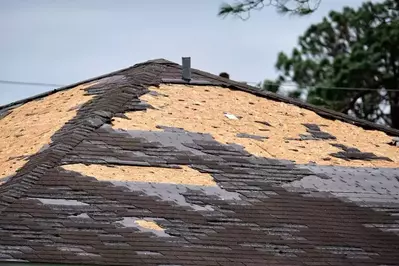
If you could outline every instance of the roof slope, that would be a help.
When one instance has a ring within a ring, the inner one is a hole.
[[[270,93],[261,93],[248,86],[194,69],[190,85],[180,80],[181,66],[165,60],[154,60],[56,91],[49,96],[36,97],[0,108],[0,128],[6,137],[0,137],[0,175],[6,182],[0,186],[0,261],[9,261],[114,265],[399,265],[399,152],[397,147],[389,145],[390,135],[399,135],[398,131],[315,107]]]

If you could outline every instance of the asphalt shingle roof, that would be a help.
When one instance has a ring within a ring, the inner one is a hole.
[[[4,183],[0,185],[0,261],[100,265],[331,265],[399,265],[399,150],[387,141],[398,134],[397,130],[363,121],[267,92],[260,92],[246,85],[193,69],[193,82],[189,85],[180,80],[180,65],[164,60],[153,60],[50,93],[65,99],[56,111],[63,116],[74,114],[66,123],[62,122],[54,133],[38,120],[39,125],[30,137],[35,148],[29,156],[7,159],[9,148],[17,154],[16,140],[9,144],[6,138],[0,138],[4,148],[0,152],[0,165],[7,165],[7,169],[0,169]],[[0,107],[0,126],[12,129],[11,119],[32,102],[39,118],[44,111],[39,108],[48,98],[48,94]],[[219,98],[218,108],[212,109],[218,97],[204,96],[206,90],[213,93],[218,87],[226,102],[232,101],[236,113],[216,113],[226,106]],[[264,122],[262,112],[248,111],[240,97],[253,106],[260,106],[262,98],[271,101],[265,111],[270,119]],[[19,124],[13,136],[30,130]],[[79,99],[79,104],[70,109],[69,99]],[[302,123],[293,116],[294,111],[305,120],[313,120]],[[276,123],[291,115],[293,122]],[[346,130],[353,131],[356,137],[345,137]],[[72,89],[87,84],[78,90],[85,92],[85,97]],[[46,133],[52,138],[44,145]],[[191,99],[195,107],[186,103]],[[326,158],[316,158],[325,153]],[[228,95],[236,97],[234,102]]]

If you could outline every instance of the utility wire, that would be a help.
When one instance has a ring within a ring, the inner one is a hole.
[[[282,87],[286,87],[305,88],[313,88],[331,90],[343,90],[354,91],[352,90],[359,91],[374,91],[381,90],[383,89],[370,88],[361,88],[341,87],[333,87],[313,86],[306,85],[302,86],[298,86],[297,84],[293,83],[284,84],[270,83],[265,83],[268,85],[278,85]],[[398,92],[399,90],[391,89],[384,89],[386,91],[394,91]],[[260,83],[258,82],[246,82],[244,83],[253,84],[258,84]],[[261,83],[259,84],[263,85],[263,83]]]
[[[17,81],[4,80],[0,80],[1,85],[2,84],[17,85],[40,86],[57,87],[61,87],[65,85],[56,84],[44,83],[29,82]]]
[[[66,85],[64,85],[47,83],[35,82],[14,81],[6,80],[0,80],[0,84],[19,85],[36,86],[57,87],[61,87]],[[376,91],[381,89],[369,88],[361,88],[339,87],[334,87],[312,86],[302,86],[302,88],[306,87],[313,88],[315,87],[319,89],[334,90],[339,90],[358,91]],[[281,86],[284,87],[295,87],[295,88],[299,87],[297,84],[293,83],[289,83],[287,84],[279,84]],[[261,82],[245,82],[245,81],[243,83],[254,84],[258,84]],[[383,89],[386,91],[399,91],[399,88],[398,90],[392,89]],[[271,83],[268,83],[268,85],[279,85]]]

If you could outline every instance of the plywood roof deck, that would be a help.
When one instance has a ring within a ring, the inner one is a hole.
[[[58,92],[38,100],[28,102],[11,110],[11,112],[0,120],[0,178],[13,175],[15,171],[24,165],[27,157],[36,153],[43,147],[51,142],[51,138],[56,131],[60,129],[63,125],[75,116],[79,106],[92,98],[92,96],[85,95],[84,89],[94,84],[92,83],[78,86],[69,90]]]
[[[67,170],[78,172],[87,176],[92,176],[99,180],[111,181],[127,181],[161,183],[178,184],[204,186],[217,186],[211,175],[205,173],[201,173],[187,166],[183,166],[179,169],[154,167],[126,166],[116,166],[94,165],[72,164],[70,165],[64,165],[63,168]]]
[[[223,143],[236,143],[244,146],[246,150],[256,155],[260,156],[292,160],[298,163],[305,164],[311,162],[324,165],[397,167],[399,163],[399,153],[398,148],[388,145],[392,138],[383,132],[372,130],[367,130],[341,121],[326,119],[311,111],[289,104],[270,100],[253,95],[249,93],[212,86],[162,85],[158,88],[154,87],[150,88],[154,93],[149,93],[140,98],[156,108],[141,112],[131,112],[126,114],[129,119],[116,118],[112,125],[116,128],[136,130],[163,130],[157,128],[158,125],[178,127],[194,132],[209,133],[217,140]],[[385,156],[390,158],[392,162],[383,160],[363,161],[352,160],[348,161],[328,155],[341,150],[330,143],[338,143],[350,147],[357,148],[365,152],[372,152],[378,156]],[[319,125],[323,131],[327,132],[336,137],[336,140],[291,140],[298,139],[300,134],[307,134],[304,123],[311,123]],[[236,136],[241,133],[250,134],[269,138],[262,141]],[[229,119],[225,113],[234,115],[240,119]],[[272,126],[267,126],[258,122],[267,122]]]
[[[153,221],[139,220],[137,220],[136,223],[140,226],[147,229],[159,231],[163,231],[163,228],[158,225],[158,224]]]

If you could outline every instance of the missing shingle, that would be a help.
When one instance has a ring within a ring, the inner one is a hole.
[[[150,232],[158,236],[163,237],[171,237],[169,234],[165,233],[165,232],[164,228],[163,228],[157,224],[155,220],[160,220],[158,219],[150,218],[148,217],[144,218],[130,217],[125,217],[121,220],[115,222],[115,223],[127,228],[136,228],[143,232]]]
[[[155,126],[160,125],[183,129],[190,132],[207,133],[220,143],[236,143],[242,145],[246,151],[256,156],[293,160],[299,163],[307,163],[313,161],[319,164],[342,164],[353,166],[370,166],[372,162],[360,161],[344,161],[333,157],[327,161],[323,159],[336,150],[326,141],[319,140],[338,138],[355,147],[360,140],[367,143],[367,149],[377,154],[383,154],[396,160],[393,150],[384,150],[391,138],[378,131],[366,131],[353,125],[337,121],[328,120],[308,110],[292,105],[260,98],[249,93],[213,86],[193,86],[188,90],[186,85],[170,85],[162,84],[158,87],[150,87],[149,89],[162,94],[168,94],[170,97],[156,97],[146,94],[140,96],[140,100],[146,101],[156,108],[142,112],[127,112],[126,115],[132,120],[123,120],[116,117],[113,123],[113,129],[122,128],[126,130],[144,130],[153,132],[166,131]],[[240,138],[236,135],[241,132],[254,135],[267,135],[270,139],[262,142],[248,138]],[[223,113],[233,114],[237,117],[242,115],[242,119],[228,119]],[[393,166],[393,163],[380,161],[377,166]],[[286,138],[296,140],[289,142],[283,142]],[[310,129],[302,125],[310,123]],[[301,152],[295,152],[288,149],[297,149]],[[305,146],[304,150],[300,149],[299,145]],[[315,134],[306,133],[307,129]],[[373,144],[378,144],[381,146],[376,148]],[[299,134],[305,135],[300,139]],[[193,111],[193,106],[198,111]]]
[[[0,177],[12,175],[27,162],[18,158],[20,156],[29,156],[41,151],[43,146],[50,143],[53,135],[77,114],[76,106],[85,103],[93,98],[93,96],[87,96],[84,89],[95,83],[88,83],[64,91],[55,93],[42,98],[38,101],[31,101],[12,109],[12,112],[0,120],[0,151]],[[11,155],[16,158],[10,160]]]
[[[68,165],[64,165],[63,168],[70,171],[78,172],[87,176],[92,176],[99,180],[114,181],[130,181],[143,182],[158,183],[181,184],[189,185],[210,186],[216,186],[216,183],[211,175],[206,173],[202,173],[187,166],[182,166],[177,169],[170,168],[152,167],[128,166],[114,165],[113,167],[102,165],[95,165],[72,164]]]
[[[140,220],[136,220],[135,222],[137,225],[142,227],[146,229],[160,231],[161,231],[165,230],[153,221]]]

